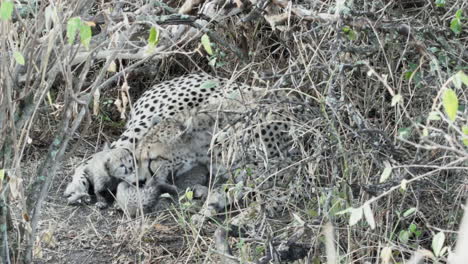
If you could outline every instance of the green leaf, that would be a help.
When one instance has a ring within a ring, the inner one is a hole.
[[[380,257],[383,263],[390,263],[390,262],[392,255],[392,251],[391,247],[387,247],[389,246],[385,247],[384,247],[380,253]]]
[[[424,129],[423,127],[422,136],[424,137],[428,137],[429,135],[429,131],[427,127],[425,127]]]
[[[433,121],[439,121],[441,119],[438,112],[434,111],[431,111],[428,116],[428,120]]]
[[[13,1],[3,1],[0,6],[0,18],[5,21],[11,19],[14,7]]]
[[[208,65],[209,65],[213,67],[217,66],[216,65],[217,59],[218,58],[214,57],[209,61]]]
[[[210,56],[213,55],[213,51],[211,46],[211,42],[208,35],[206,34],[204,34],[201,38],[201,42],[203,46],[206,51]]]
[[[345,34],[349,40],[356,40],[357,38],[357,33],[352,29],[348,26],[344,26],[342,29],[343,33],[345,33]]]
[[[405,72],[404,76],[405,80],[410,80],[414,72],[412,71],[408,71],[406,72]]]
[[[399,237],[398,237],[400,241],[401,242],[405,244],[408,242],[410,235],[409,231],[405,230],[401,230],[399,234]]]
[[[464,139],[462,139],[465,146],[468,146],[468,126],[463,126],[462,129],[463,134],[464,134],[462,138]]]
[[[351,213],[351,215],[349,221],[349,225],[351,226],[355,225],[358,221],[362,219],[363,215],[363,212],[362,208],[352,208]]]
[[[210,80],[209,81],[205,81],[200,87],[200,88],[205,89],[209,89],[214,88],[218,86],[218,82]]]
[[[439,233],[435,235],[432,241],[432,248],[433,252],[436,257],[439,257],[443,246],[445,241],[445,236],[443,232],[439,232]]]
[[[67,24],[67,30],[66,34],[68,39],[68,43],[71,45],[74,43],[76,36],[77,33],[80,28],[81,24],[81,20],[79,17],[70,18]]]
[[[5,175],[5,173],[4,169],[0,169],[0,181],[1,183],[4,179]]]
[[[153,49],[159,42],[159,30],[155,27],[154,26],[150,29],[150,33],[148,39],[148,44],[150,49]]]
[[[443,94],[442,99],[443,106],[446,113],[448,117],[451,121],[455,121],[457,113],[458,107],[458,99],[456,93],[451,89],[446,89]]]
[[[403,96],[402,98],[401,94],[395,94],[397,95],[393,96],[391,103],[391,106],[395,106],[397,103],[402,102]]]
[[[413,233],[415,233],[417,231],[417,227],[416,224],[412,223],[411,225],[410,223],[409,230]]]
[[[375,221],[372,210],[369,203],[367,201],[363,206],[363,210],[365,218],[367,222],[371,228],[371,229],[375,229]]]
[[[193,191],[187,191],[185,194],[186,198],[190,201],[193,200]]]
[[[352,212],[354,208],[350,207],[348,208],[347,208],[341,211],[335,213],[334,215],[342,215],[347,213],[351,213]]]
[[[455,16],[456,18],[461,19],[462,19],[462,9],[460,9],[456,11]]]
[[[405,128],[402,128],[398,129],[398,133],[400,137],[404,138],[408,138],[411,134],[411,128],[409,127]]]
[[[25,64],[25,60],[23,56],[20,52],[16,51],[14,51],[13,56],[15,60],[18,64],[23,65]]]
[[[400,186],[401,190],[406,191],[407,189],[407,182],[409,182],[405,179],[403,179],[400,184]]]
[[[445,5],[445,0],[436,0],[435,3],[437,7],[444,7]]]
[[[415,213],[417,209],[414,207],[411,208],[407,210],[403,213],[403,217],[407,217]]]
[[[458,80],[461,83],[466,84],[464,85],[468,86],[468,75],[466,75],[463,71],[459,71],[454,77],[454,79]],[[460,88],[462,87],[458,87],[456,88]]]
[[[390,176],[392,172],[392,167],[390,165],[386,165],[386,166],[382,173],[380,177],[379,183],[382,183],[386,181]]]
[[[91,40],[92,34],[91,28],[88,24],[84,23],[81,23],[80,28],[80,38],[81,42],[85,48],[89,49],[89,45]]]
[[[450,25],[450,29],[457,35],[461,33],[462,31],[462,24],[461,20],[462,16],[462,10],[460,9],[456,12],[455,16],[451,21]]]

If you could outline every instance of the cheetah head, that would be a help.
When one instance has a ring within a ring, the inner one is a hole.
[[[135,182],[135,171],[134,158],[132,153],[129,149],[123,148],[117,148],[113,149],[107,150],[105,154],[101,160],[96,165],[97,171],[100,171],[100,174],[104,174],[115,178],[129,182]]]
[[[135,178],[133,155],[128,149],[120,148],[114,149],[105,149],[93,155],[86,161],[76,169],[71,181],[67,186],[63,195],[67,198],[69,204],[76,204],[81,202],[80,199],[84,197],[88,197],[96,192],[103,191],[98,188],[111,189],[113,184],[117,181],[122,180],[133,182]]]

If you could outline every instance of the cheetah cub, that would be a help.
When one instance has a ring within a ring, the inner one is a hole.
[[[208,193],[208,188],[207,188],[209,173],[208,168],[202,164],[198,164],[188,171],[182,174],[174,181],[169,184],[158,182],[156,178],[151,179],[143,186],[139,188],[126,182],[122,182],[118,185],[116,199],[117,203],[124,213],[131,217],[137,216],[141,212],[146,214],[167,208],[161,205],[162,195],[167,193],[177,200],[178,196],[190,188],[193,192],[193,197],[202,199],[206,197]]]
[[[63,196],[67,199],[68,203],[73,205],[82,203],[82,197],[89,201],[91,195],[96,195],[97,202],[96,206],[101,209],[107,207],[113,202],[113,198],[119,182],[119,178],[125,177],[134,173],[133,157],[127,149],[120,149],[110,150],[106,146],[104,150],[93,155],[86,160],[76,168],[72,182],[68,184]],[[91,169],[90,163],[94,164]]]

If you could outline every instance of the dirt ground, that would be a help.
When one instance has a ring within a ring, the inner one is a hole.
[[[194,258],[194,250],[188,247],[187,239],[191,239],[193,245],[193,234],[187,234],[178,222],[182,221],[176,211],[167,210],[160,213],[142,218],[130,219],[122,211],[118,210],[115,203],[110,209],[100,210],[93,205],[70,206],[62,196],[64,189],[71,178],[73,169],[79,163],[83,156],[92,153],[88,151],[79,151],[76,155],[68,160],[66,165],[60,171],[55,178],[44,206],[43,214],[39,227],[39,238],[36,244],[35,252],[35,263],[78,263],[83,264],[90,263],[186,263],[187,259]],[[214,225],[205,225],[202,232],[214,233]],[[201,247],[206,246],[201,243]]]

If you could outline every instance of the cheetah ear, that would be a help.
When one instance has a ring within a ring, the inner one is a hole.
[[[103,151],[107,151],[110,150],[110,147],[108,142],[105,142],[103,147]]]

